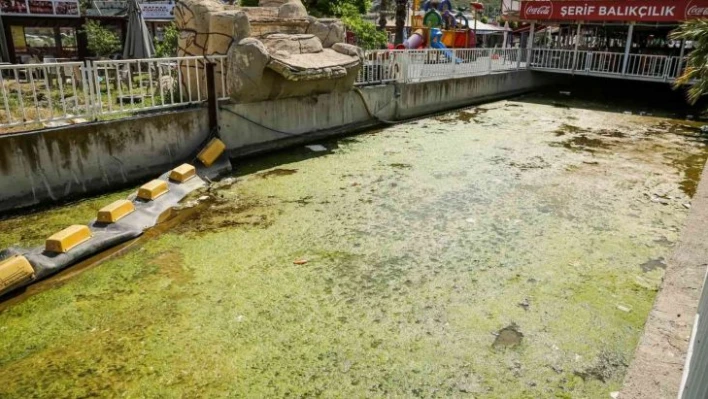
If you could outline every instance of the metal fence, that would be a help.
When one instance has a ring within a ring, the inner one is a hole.
[[[685,58],[644,54],[629,54],[627,58],[623,53],[609,52],[580,51],[556,49],[539,48],[531,50],[529,69],[544,70],[566,73],[591,75],[596,76],[623,77],[631,79],[661,82],[673,81],[681,75],[685,67]]]
[[[226,56],[180,57],[125,60],[109,60],[0,66],[0,80],[3,104],[0,108],[0,129],[26,125],[50,125],[54,123],[71,123],[98,119],[103,116],[128,115],[139,111],[163,109],[202,103],[208,99],[205,67],[208,62],[215,66],[216,94],[219,99],[227,99]],[[355,81],[356,86],[376,85],[393,82],[408,83],[456,78],[531,69],[565,73],[615,77],[653,81],[674,81],[685,68],[685,58],[652,55],[632,54],[625,59],[624,53],[582,51],[540,48],[530,50],[511,48],[507,49],[457,49],[379,50],[365,52],[364,62]]]
[[[140,111],[155,110],[201,103],[207,100],[205,64],[210,63],[215,64],[216,94],[219,99],[227,98],[225,56],[179,57],[127,60],[102,60],[96,61],[8,65],[0,65],[0,81],[3,105],[0,109],[0,127],[5,128],[26,125],[41,125],[50,126],[54,123],[79,122],[98,119],[102,116],[129,114]]]
[[[355,83],[360,86],[388,83],[394,81],[404,83],[427,81],[481,75],[497,72],[516,70],[525,67],[525,54],[520,48],[511,49],[433,49],[411,50],[384,50],[366,51],[364,59],[364,64]]]

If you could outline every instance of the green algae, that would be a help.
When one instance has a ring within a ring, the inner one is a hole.
[[[667,258],[688,210],[682,204],[691,199],[680,190],[684,172],[672,161],[679,155],[702,154],[703,146],[684,135],[648,134],[645,119],[532,104],[504,102],[515,106],[490,109],[484,117],[497,123],[493,128],[448,118],[398,126],[352,139],[324,143],[331,151],[319,154],[303,149],[250,160],[239,168],[239,184],[216,191],[217,198],[179,226],[57,287],[34,295],[0,313],[0,397],[282,397],[287,396],[370,397],[597,398],[619,389],[663,274],[663,268],[641,269],[647,259]],[[559,143],[557,123],[568,113],[591,140],[605,140],[610,151],[570,151]],[[506,348],[493,344],[510,326],[524,337]],[[65,217],[86,218],[95,211],[67,206]],[[31,216],[59,224],[54,213]],[[669,199],[666,205],[650,201],[657,193]],[[620,126],[625,137],[603,134]],[[21,224],[13,224],[13,234],[23,234]],[[307,264],[293,265],[295,259],[307,259]]]
[[[73,224],[86,224],[96,217],[98,210],[116,200],[125,198],[132,190],[126,190],[83,200],[69,205],[54,208],[45,211],[29,214],[16,215],[0,221],[0,249],[15,245],[26,247],[32,247],[44,244],[45,239],[54,233]]]

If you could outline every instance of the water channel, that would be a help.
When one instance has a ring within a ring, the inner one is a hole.
[[[602,398],[619,389],[657,291],[671,250],[687,215],[708,152],[698,124],[668,117],[621,113],[603,104],[558,97],[557,93],[531,95],[474,107],[351,137],[321,143],[328,150],[320,153],[303,147],[236,163],[235,183],[210,190],[211,199],[185,211],[179,220],[123,247],[99,264],[90,260],[0,303],[0,397],[273,397],[292,396],[357,397]],[[67,225],[90,221],[98,208],[128,193],[120,192],[57,208],[0,221],[0,246],[41,244],[45,237]]]

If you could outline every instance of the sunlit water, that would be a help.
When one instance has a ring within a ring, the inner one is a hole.
[[[619,389],[659,285],[667,258],[684,222],[707,154],[699,130],[682,121],[554,106],[537,95],[483,106],[323,144],[330,150],[321,154],[302,148],[238,164],[238,182],[213,192],[214,198],[177,227],[128,249],[126,253],[5,306],[0,316],[0,397],[303,397],[478,397],[482,398],[603,397]],[[35,244],[65,224],[88,221],[99,207],[125,192],[63,208],[0,222],[0,244]]]

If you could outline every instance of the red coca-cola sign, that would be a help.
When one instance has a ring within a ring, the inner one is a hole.
[[[549,18],[552,14],[552,6],[549,4],[545,5],[535,5],[537,6],[531,5],[525,9],[526,15],[539,17],[540,18]]]
[[[698,5],[693,3],[697,2],[692,1],[687,5],[685,15],[685,19],[708,18],[708,5],[704,4]]]
[[[591,0],[587,1],[571,0],[543,0],[539,1],[521,1],[520,18],[528,20],[583,21],[625,21],[662,22],[676,22],[691,19],[708,18],[708,0],[631,0],[627,1],[613,0]]]

